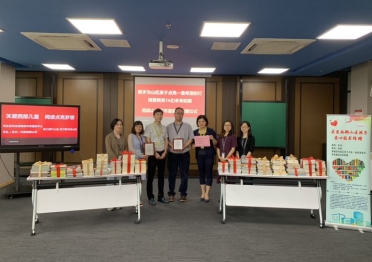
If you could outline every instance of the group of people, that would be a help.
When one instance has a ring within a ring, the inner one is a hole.
[[[213,129],[208,127],[208,118],[204,115],[199,115],[196,120],[197,129],[193,131],[190,124],[183,122],[184,108],[178,107],[174,110],[175,121],[167,126],[162,125],[163,114],[163,110],[158,108],[153,111],[154,122],[144,127],[142,121],[134,121],[131,132],[126,140],[122,132],[123,126],[123,121],[117,118],[112,121],[110,126],[113,131],[106,136],[105,143],[109,161],[115,158],[119,158],[122,151],[126,149],[134,153],[136,159],[147,159],[147,183],[146,188],[148,200],[150,205],[156,205],[155,196],[153,192],[153,182],[157,168],[158,182],[158,190],[157,201],[163,203],[174,202],[176,193],[176,176],[179,169],[181,181],[179,188],[180,197],[179,201],[184,203],[187,199],[188,179],[190,160],[190,148],[195,149],[198,168],[201,191],[200,201],[207,203],[210,201],[210,192],[213,181],[213,165],[216,153],[219,161],[227,161],[228,157],[235,156],[239,157],[246,156],[250,156],[254,150],[255,142],[250,123],[246,121],[242,122],[240,128],[241,132],[239,138],[235,135],[233,122],[227,120],[223,122],[222,129],[218,136]],[[166,165],[169,173],[168,180],[169,184],[168,199],[164,197],[164,176]],[[145,143],[154,143],[154,151],[152,155],[145,155],[144,148]],[[195,136],[207,136],[206,141],[209,146],[206,145],[200,146],[195,143]]]

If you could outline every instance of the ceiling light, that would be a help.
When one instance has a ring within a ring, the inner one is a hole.
[[[116,23],[114,19],[97,19],[71,18],[65,18],[68,20],[82,33],[87,34],[122,34],[121,30],[120,29]]]
[[[0,29],[0,32],[4,32],[4,30]]]
[[[76,69],[67,64],[42,64],[42,65],[51,69],[60,70],[74,70]]]
[[[140,66],[126,66],[118,65],[119,68],[124,71],[145,71],[144,67]]]
[[[177,45],[167,45],[167,48],[170,49],[177,49],[180,47]]]
[[[288,68],[265,68],[263,69],[257,73],[261,74],[280,74],[287,71],[288,70],[290,69]]]
[[[210,73],[214,72],[216,68],[204,68],[195,67],[191,68],[190,72],[197,73]]]
[[[246,29],[250,24],[251,23],[230,23],[210,22],[204,22],[204,23],[200,37],[240,37],[241,35]]]
[[[327,39],[346,40],[353,40],[363,36],[372,32],[372,25],[337,25],[323,34],[316,38],[321,39]]]

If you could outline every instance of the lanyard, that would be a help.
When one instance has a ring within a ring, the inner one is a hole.
[[[225,150],[225,145],[227,138],[228,137],[226,137],[222,138],[222,139],[223,153]]]
[[[140,149],[142,154],[143,150],[143,144],[144,142],[141,136],[141,139],[137,137],[139,136],[135,135],[137,139],[138,139],[140,143]]]
[[[161,124],[159,129],[158,129],[155,123],[154,121],[153,125],[159,141],[162,133],[162,128]]]
[[[243,154],[245,154],[245,150],[248,139],[248,136],[245,140],[242,136],[241,140],[241,144],[243,148]]]
[[[177,130],[176,125],[177,124],[173,123],[175,131],[176,131],[177,137],[178,135],[178,134],[183,124],[183,121]]]

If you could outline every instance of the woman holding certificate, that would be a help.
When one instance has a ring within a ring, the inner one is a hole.
[[[225,120],[222,126],[222,130],[219,136],[218,141],[216,146],[217,150],[217,155],[220,162],[227,162],[227,158],[228,158],[233,155],[237,146],[237,139],[235,134],[234,133],[234,127],[231,121],[227,120]],[[220,183],[220,178],[218,175],[217,180],[217,182]]]
[[[208,118],[204,115],[199,115],[196,121],[198,129],[194,130],[194,141],[193,148],[196,149],[196,157],[198,166],[199,174],[199,178],[201,189],[201,194],[200,201],[209,202],[209,196],[213,178],[212,171],[213,173],[213,167],[214,157],[216,153],[215,148],[217,143],[216,132],[212,129],[207,127],[208,125]]]

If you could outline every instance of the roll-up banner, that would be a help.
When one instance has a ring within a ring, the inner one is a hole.
[[[327,173],[329,177],[327,181],[326,212],[326,219],[325,226],[337,228],[352,229],[362,231],[372,231],[371,224],[371,210],[369,181],[370,167],[370,151],[371,129],[371,116],[363,115],[327,115]]]

